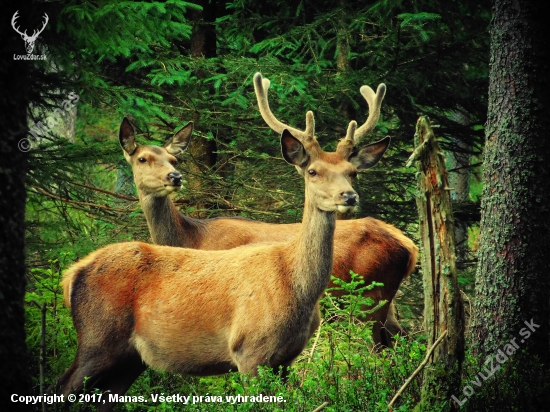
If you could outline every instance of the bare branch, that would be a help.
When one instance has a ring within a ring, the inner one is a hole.
[[[435,342],[426,355],[423,361],[406,381],[393,398],[388,405],[390,409],[398,398],[404,391],[411,382],[422,370],[428,362],[428,360],[432,354],[435,349],[440,343],[447,334],[447,329],[441,335]]]

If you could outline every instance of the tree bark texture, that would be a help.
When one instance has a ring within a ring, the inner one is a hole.
[[[344,11],[345,11],[348,5],[348,0],[340,0],[340,4],[342,8],[337,19],[337,39],[336,50],[337,48],[336,64],[337,68],[340,73],[344,73],[350,70],[349,53],[350,53],[349,34],[348,35],[349,27],[347,16]]]
[[[217,0],[203,0],[198,3],[203,7],[203,11],[193,10],[191,14],[193,21],[193,26],[191,38],[191,52],[192,56],[198,59],[203,58],[213,58],[217,56],[217,51],[216,47],[217,39],[215,25],[216,18],[218,14],[218,8],[225,4],[224,2],[219,3]],[[216,143],[212,140],[208,140],[195,134],[191,140],[189,149],[195,161],[206,167],[212,167],[216,162]],[[200,72],[196,75],[202,79],[209,74]],[[188,120],[198,121],[199,113],[196,113],[196,117]]]
[[[456,274],[454,230],[450,191],[444,158],[426,117],[421,117],[417,123],[415,138],[415,151],[409,161],[416,160],[418,171],[418,189],[417,203],[420,219],[420,231],[422,247],[422,266],[425,302],[425,327],[429,348],[443,332],[447,330],[447,335],[436,349],[430,363],[425,368],[422,389],[422,400],[418,406],[419,410],[439,410],[444,411],[457,410],[457,406],[450,402],[451,396],[460,391],[460,377],[464,352],[464,311]]]
[[[448,177],[451,190],[451,199],[453,203],[453,207],[457,204],[465,204],[469,201],[470,177],[470,155],[468,146],[465,142],[455,138],[451,138],[453,144],[456,148],[456,152],[451,152],[447,157],[447,164],[449,172]],[[468,235],[468,222],[462,221],[454,214],[455,219],[454,222],[455,248],[457,269],[461,270],[466,267],[465,262],[469,260]],[[470,124],[469,115],[457,110],[453,115],[454,120],[461,125],[466,126]]]
[[[215,140],[209,140],[195,132],[187,149],[193,160],[188,165],[188,188],[193,197],[195,206],[199,209],[208,209],[208,204],[201,199],[209,199],[211,190],[209,179],[204,179],[203,174],[215,165],[217,160],[217,146]],[[215,23],[218,13],[218,8],[225,6],[225,2],[216,0],[202,0],[198,2],[203,8],[203,10],[194,10],[190,13],[193,23],[193,27],[191,37],[191,52],[192,56],[198,59],[209,58],[213,58],[217,56],[217,37]],[[193,119],[195,125],[200,122],[200,112],[195,112]],[[198,70],[197,76],[200,80],[206,77],[210,74]],[[208,216],[199,213],[199,216],[203,218]]]
[[[537,377],[529,365],[534,361],[547,376],[538,376],[538,382],[548,381],[550,357],[550,209],[550,84],[548,78],[548,63],[550,55],[550,43],[548,39],[548,4],[541,0],[494,0],[491,30],[491,44],[489,104],[484,155],[484,188],[481,207],[482,215],[480,226],[479,261],[476,278],[474,312],[471,339],[474,354],[481,364],[515,337],[521,348],[513,355],[519,386],[516,390],[518,399],[507,399],[507,405],[514,405]],[[538,326],[526,340],[519,332],[532,320]],[[547,400],[549,396],[547,392],[538,394]]]
[[[0,372],[0,410],[5,411],[28,410],[28,406],[23,403],[11,403],[11,394],[30,395],[30,380],[28,370],[24,323],[25,263],[24,245],[25,229],[25,202],[26,198],[25,181],[28,152],[30,142],[27,137],[28,77],[31,61],[15,60],[13,55],[25,54],[24,44],[21,38],[11,27],[10,20],[17,9],[22,15],[30,11],[26,1],[3,1],[4,10],[0,32],[2,36],[2,50],[0,62],[0,123],[2,134],[0,141]]]

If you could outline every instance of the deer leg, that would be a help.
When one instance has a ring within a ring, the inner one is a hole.
[[[110,394],[124,395],[139,376],[147,367],[143,362],[140,356],[136,353],[134,356],[130,356],[118,362],[109,368],[109,373],[99,379],[97,386],[104,394],[102,402],[96,405],[98,412],[107,412],[112,410],[117,403],[115,402],[110,402]]]
[[[393,302],[392,301],[389,308],[387,318],[385,323],[385,327],[392,336],[398,334],[402,336],[406,336],[407,334],[398,321],[396,316],[395,309]]]
[[[88,378],[86,385],[87,387],[91,383],[97,381],[97,376],[101,371],[101,366],[95,362],[92,361],[81,363],[81,356],[78,350],[74,361],[64,374],[59,378],[55,386],[57,390],[66,395],[73,393],[79,393],[83,392],[85,384],[84,382],[86,377]]]
[[[146,368],[146,366],[137,352],[131,353],[112,362],[111,363],[104,355],[93,359],[88,358],[82,364],[78,361],[81,357],[77,355],[74,362],[64,374],[59,379],[56,385],[66,396],[70,393],[83,393],[85,386],[88,393],[96,389],[100,390],[104,395],[100,403],[96,404],[97,411],[104,412],[111,411],[117,402],[110,402],[109,394],[114,394],[123,395],[138,377]]]
[[[398,321],[395,314],[395,309],[392,301],[389,306],[387,316],[383,326],[381,329],[381,345],[391,348],[393,347],[394,340],[394,336],[398,334],[401,336],[406,336],[406,332],[401,326]]]
[[[385,330],[384,325],[387,318],[388,312],[388,305],[384,305],[366,319],[374,321],[372,333],[373,340],[377,348],[384,347],[391,347],[391,340],[387,331]]]
[[[80,346],[73,362],[67,370],[58,380],[55,386],[61,392],[66,395],[70,393],[81,393],[85,390],[90,392],[97,388],[103,391],[109,390],[113,393],[123,394],[133,382],[146,368],[138,352],[131,346],[121,344],[116,346],[105,349],[101,347],[92,347]]]
[[[290,367],[292,363],[292,361],[288,361],[277,368],[274,368],[274,372],[279,374],[282,382],[286,384],[288,381],[288,376],[290,372]]]

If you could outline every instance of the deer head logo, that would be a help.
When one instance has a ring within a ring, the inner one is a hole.
[[[35,42],[39,34],[43,31],[47,24],[49,20],[48,14],[44,13],[44,22],[42,28],[39,30],[34,30],[33,35],[28,37],[26,30],[24,32],[20,32],[19,27],[16,27],[16,21],[18,17],[18,11],[16,11],[12,18],[12,26],[17,33],[21,35],[22,38],[25,42],[25,46],[27,54],[31,54],[34,48]]]

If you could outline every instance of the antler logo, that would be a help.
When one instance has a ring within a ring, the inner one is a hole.
[[[20,32],[19,27],[16,27],[16,21],[18,17],[18,11],[16,11],[12,18],[12,26],[17,33],[21,35],[22,38],[25,42],[25,46],[27,54],[31,54],[34,48],[35,42],[39,34],[43,31],[47,24],[49,20],[48,14],[44,13],[44,17],[45,19],[42,28],[39,30],[34,30],[33,35],[28,37],[26,30],[24,32]]]

